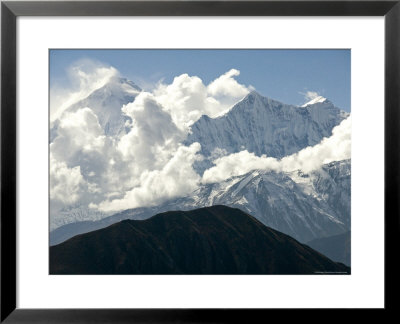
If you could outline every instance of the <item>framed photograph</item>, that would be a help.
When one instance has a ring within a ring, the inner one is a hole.
[[[396,1],[211,1],[36,2],[4,1],[1,7],[1,190],[1,322],[234,322],[275,309],[292,310],[395,309],[393,296],[399,284],[394,263],[399,232],[398,208],[400,4]]]

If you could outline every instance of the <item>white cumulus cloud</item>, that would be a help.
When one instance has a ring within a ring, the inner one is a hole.
[[[96,206],[92,205],[92,207],[96,207],[100,210],[106,212],[138,207],[155,205],[168,199],[180,196],[192,191],[199,185],[200,177],[193,169],[192,165],[196,159],[196,154],[200,149],[199,143],[194,143],[190,146],[180,146],[171,158],[161,170],[146,171],[141,174],[140,181],[140,185],[135,187],[126,193],[123,198],[109,201],[105,201]]]
[[[55,158],[60,161],[66,161],[68,164],[79,165],[83,153],[96,152],[101,154],[104,149],[106,138],[99,124],[97,117],[90,108],[86,107],[73,112],[64,113],[60,121],[58,131],[58,135],[50,146],[51,151]]]
[[[153,93],[157,101],[170,113],[175,124],[182,130],[187,132],[190,126],[204,114],[211,117],[215,117],[226,111],[246,95],[250,92],[250,88],[238,83],[234,78],[240,74],[239,70],[231,69],[231,70],[214,80],[209,85],[205,85],[199,77],[185,74],[175,77],[171,84],[160,83]]]
[[[149,169],[159,168],[167,162],[171,155],[171,151],[175,150],[179,142],[183,139],[185,134],[177,128],[170,115],[155,99],[153,95],[149,93],[143,92],[136,97],[134,102],[124,106],[121,110],[132,119],[132,126],[130,131],[120,139],[117,145],[118,150],[122,153],[124,160],[139,172]]]
[[[60,162],[55,159],[51,154],[50,157],[50,199],[66,204],[70,204],[74,203],[79,199],[80,195],[81,186],[84,182],[83,178],[80,171],[80,167],[78,166],[72,168],[68,168],[65,162]]]
[[[244,96],[248,94],[249,90],[248,88],[238,83],[233,77],[240,75],[240,71],[235,69],[231,69],[231,70],[222,75],[210,83],[207,88],[208,93],[215,97],[222,96],[230,96],[235,98],[239,98]]]

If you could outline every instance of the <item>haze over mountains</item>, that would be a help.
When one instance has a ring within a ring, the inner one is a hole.
[[[66,109],[59,119],[54,122],[50,131],[51,155],[59,160],[65,156],[60,138],[71,136],[77,131],[66,132],[71,119],[84,132],[77,138],[68,139],[68,145],[80,144],[73,156],[69,154],[54,173],[51,183],[59,184],[58,190],[71,192],[64,202],[51,197],[50,236],[50,245],[58,244],[76,235],[103,228],[126,219],[139,220],[148,218],[156,214],[173,210],[187,210],[216,205],[224,205],[238,208],[254,216],[263,224],[303,242],[344,233],[350,230],[351,160],[346,148],[334,147],[330,149],[344,154],[338,154],[339,158],[322,157],[327,149],[320,150],[321,162],[311,169],[302,168],[305,162],[313,161],[312,149],[335,135],[334,130],[349,118],[350,114],[339,109],[327,99],[318,97],[302,107],[285,104],[265,97],[254,91],[250,92],[223,114],[216,117],[203,115],[192,124],[188,123],[177,124],[178,117],[172,115],[160,95],[146,93],[131,81],[114,76],[108,83]],[[241,154],[263,160],[274,158],[271,163],[276,167],[284,158],[298,159],[292,168],[267,167],[237,168],[235,164],[246,163]],[[219,166],[218,177],[205,178],[211,174],[206,171]],[[221,158],[232,158],[232,164],[218,164]],[[125,206],[118,209],[109,208],[115,201],[122,202],[117,206]],[[298,155],[302,151],[307,158]],[[84,116],[79,121],[76,116]]]
[[[338,262],[340,262],[350,267],[351,265],[351,232],[347,232],[329,237],[318,238],[306,243],[307,245],[323,254],[332,260]]]

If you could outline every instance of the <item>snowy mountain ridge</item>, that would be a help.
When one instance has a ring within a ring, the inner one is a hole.
[[[196,164],[196,169],[200,174],[212,165],[211,161],[218,150],[227,154],[240,152],[245,149],[259,156],[265,154],[270,157],[280,158],[297,152],[306,147],[316,145],[325,137],[331,136],[333,128],[350,115],[336,107],[330,101],[325,100],[308,105],[304,108],[284,104],[260,95],[254,90],[224,115],[216,118],[211,118],[205,115],[192,125],[191,132],[184,143],[188,145],[198,141],[201,145],[201,154],[205,156],[205,160]]]
[[[238,208],[249,213],[266,225],[285,233],[303,242],[318,238],[342,233],[350,229],[350,201],[351,197],[350,182],[351,175],[350,171],[351,161],[346,160],[326,164],[319,170],[307,174],[300,171],[278,173],[271,171],[256,170],[241,176],[234,177],[222,182],[203,185],[185,197],[170,200],[158,206],[132,209],[120,212],[96,222],[86,223],[85,231],[102,228],[124,219],[144,219],[161,212],[175,210],[188,210],[215,205],[225,205]],[[67,228],[52,232],[52,240],[54,244],[59,242],[58,232],[63,232],[64,238],[73,235],[79,234],[74,227],[68,235],[66,234]]]

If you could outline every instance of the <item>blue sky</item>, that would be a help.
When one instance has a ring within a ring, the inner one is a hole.
[[[308,91],[316,92],[332,101],[336,106],[350,112],[351,90],[350,86],[351,58],[350,50],[139,50],[50,50],[50,86],[69,87],[69,80],[66,71],[76,61],[86,59],[94,60],[114,67],[124,76],[145,89],[163,79],[165,83],[171,83],[174,77],[184,73],[200,77],[206,85],[222,74],[233,68],[238,70],[242,73],[236,78],[238,82],[247,86],[251,85],[262,95],[290,104],[300,105],[305,102],[304,94]]]

